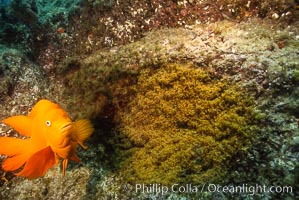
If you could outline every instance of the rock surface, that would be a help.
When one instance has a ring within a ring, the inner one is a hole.
[[[256,117],[259,122],[259,131],[255,141],[231,167],[226,178],[221,184],[225,185],[229,184],[238,185],[245,183],[249,185],[264,184],[268,186],[275,185],[292,185],[294,190],[291,194],[267,193],[256,194],[257,198],[269,199],[276,198],[293,199],[298,198],[299,162],[298,139],[299,135],[298,122],[299,115],[298,110],[299,61],[298,57],[299,36],[298,23],[294,19],[290,22],[286,2],[277,4],[285,9],[278,13],[279,9],[266,12],[267,1],[256,11],[252,9],[235,9],[249,18],[240,22],[230,19],[217,22],[210,21],[203,24],[189,23],[179,27],[171,26],[176,22],[175,17],[163,23],[173,27],[157,30],[152,27],[147,27],[150,31],[137,36],[125,35],[109,45],[109,40],[98,40],[106,44],[107,49],[93,46],[99,38],[83,35],[77,40],[70,34],[59,34],[48,41],[65,41],[65,43],[47,45],[41,52],[38,63],[32,61],[19,50],[2,48],[0,54],[0,119],[17,114],[27,114],[39,98],[46,98],[58,102],[70,115],[73,119],[91,118],[94,123],[96,130],[89,142],[87,151],[79,151],[82,163],[69,166],[65,177],[62,177],[58,166],[50,170],[45,177],[34,180],[28,180],[13,176],[12,173],[3,174],[9,181],[1,180],[0,199],[94,199],[161,198],[158,194],[135,194],[134,185],[127,185],[119,171],[119,146],[124,145],[118,129],[122,122],[118,115],[121,107],[127,105],[133,94],[129,86],[135,84],[141,70],[161,67],[166,63],[190,63],[212,72],[216,77],[227,76],[233,82],[239,83],[256,101]],[[251,198],[249,194],[205,193],[192,194],[193,196],[210,199],[221,198]],[[0,136],[19,136],[16,132],[1,124],[0,129]],[[168,194],[164,198],[190,198],[189,194]],[[174,16],[166,9],[158,12],[152,19],[163,16]],[[68,52],[76,45],[88,48],[73,54]],[[262,10],[268,16],[264,19],[254,18]],[[113,37],[124,33],[114,29]],[[128,27],[119,26],[120,30],[128,32]],[[94,1],[94,6],[99,6],[100,1]],[[180,9],[179,14],[184,15],[184,9]],[[153,6],[157,6],[159,1],[154,1]],[[136,12],[136,16],[141,16],[142,12]],[[299,10],[292,10],[292,16]],[[249,8],[256,2],[252,0]],[[107,9],[112,5],[105,4]],[[237,4],[232,8],[238,8]]]

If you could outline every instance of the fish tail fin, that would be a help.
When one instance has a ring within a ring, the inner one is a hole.
[[[26,161],[27,160],[29,156],[25,154],[19,154],[21,155],[14,156],[6,159],[2,164],[2,169],[5,171],[14,171],[18,169],[23,166]]]
[[[78,142],[78,143],[82,148],[87,149],[87,148],[88,147],[83,144],[86,139],[93,133],[94,129],[90,121],[86,119],[81,119],[83,120],[79,120],[73,123],[72,134],[72,139]]]
[[[21,154],[23,153],[26,147],[28,147],[28,140],[18,139],[20,138],[4,137],[0,137],[0,154],[6,155],[8,156],[12,156],[16,155]]]
[[[28,157],[26,153],[26,149],[24,148],[28,147],[28,140],[19,139],[17,138],[5,137],[1,137],[0,140],[0,154],[10,156],[2,163],[2,167],[4,171],[12,171],[16,170],[22,166],[26,161]]]
[[[31,134],[31,125],[32,123],[30,118],[26,116],[21,115],[15,116],[7,118],[1,121],[4,123],[10,126],[15,129],[18,133],[22,135],[27,136],[29,137]]]

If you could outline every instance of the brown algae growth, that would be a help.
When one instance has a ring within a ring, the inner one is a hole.
[[[124,161],[120,171],[128,182],[135,183],[160,183],[166,185],[170,185],[174,183],[204,183],[208,181],[218,181],[225,176],[228,168],[237,152],[246,151],[255,135],[256,129],[253,111],[254,103],[253,99],[248,96],[243,89],[236,84],[230,83],[227,78],[214,76],[212,72],[208,72],[191,65],[166,64],[156,69],[144,69],[138,79],[138,83],[131,87],[134,93],[128,106],[123,108],[120,115],[121,124],[120,129],[121,133],[125,135],[132,144],[132,149],[126,150],[131,152],[129,158]]]

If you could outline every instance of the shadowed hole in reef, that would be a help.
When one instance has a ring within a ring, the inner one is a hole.
[[[107,104],[99,114],[93,118],[91,120],[95,130],[94,132],[88,140],[87,143],[89,147],[93,152],[88,155],[80,157],[83,162],[86,166],[91,167],[92,172],[90,175],[88,182],[86,186],[86,199],[90,199],[92,194],[97,194],[97,186],[103,179],[106,173],[114,172],[119,164],[117,152],[114,143],[117,142],[117,132],[115,132],[115,128],[117,125],[114,121],[115,107],[111,104]]]

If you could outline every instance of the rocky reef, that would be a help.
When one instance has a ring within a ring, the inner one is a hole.
[[[62,8],[48,13],[58,2],[46,3],[42,1],[22,1],[36,15],[36,20],[19,21],[12,30],[21,30],[17,37],[27,33],[29,37],[9,40],[6,27],[21,18],[11,8],[8,13],[7,7],[19,1],[6,1],[2,4],[0,21],[5,21],[6,25],[0,34],[0,119],[19,114],[27,114],[39,98],[47,98],[60,104],[70,115],[72,119],[91,118],[96,131],[88,142],[89,150],[77,152],[83,162],[69,166],[65,177],[61,176],[59,166],[49,170],[45,177],[34,180],[27,180],[2,171],[0,199],[178,199],[200,198],[209,199],[271,199],[275,198],[298,199],[299,161],[298,108],[299,62],[298,58],[299,34],[297,16],[299,7],[295,1],[154,1],[108,1],[76,1],[71,5],[65,3],[59,4]],[[210,192],[206,189],[190,192],[146,192],[136,189],[136,184],[159,184],[170,189],[173,184],[200,186],[211,183],[225,186],[249,185],[292,186],[292,192],[259,192],[254,194],[233,192]],[[16,132],[1,124],[0,135],[20,137]],[[11,41],[23,41],[18,44]]]

